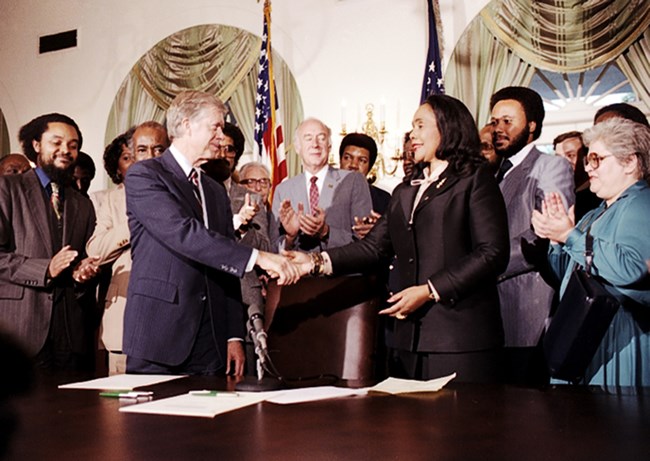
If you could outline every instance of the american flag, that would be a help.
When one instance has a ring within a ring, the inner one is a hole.
[[[259,72],[257,82],[257,87],[255,117],[255,139],[261,161],[267,165],[271,173],[271,190],[269,199],[271,202],[275,187],[287,177],[287,168],[284,150],[282,127],[280,121],[277,96],[273,74],[271,38],[270,34],[271,18],[270,0],[266,0],[264,7],[264,20],[262,42],[259,63]]]
[[[440,51],[436,21],[433,3],[434,0],[427,0],[428,6],[428,24],[429,44],[426,64],[423,81],[421,97],[422,104],[430,94],[444,94],[444,82],[442,72]]]

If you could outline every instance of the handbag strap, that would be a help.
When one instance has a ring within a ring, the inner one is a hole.
[[[587,274],[591,274],[591,269],[593,261],[593,237],[590,232],[591,227],[609,208],[608,206],[604,206],[602,210],[586,223],[580,227],[585,231],[585,250],[584,254],[585,258],[585,271]]]
[[[586,230],[585,253],[584,252],[585,260],[585,269],[586,273],[590,274],[593,261],[593,237],[590,232],[591,224]]]

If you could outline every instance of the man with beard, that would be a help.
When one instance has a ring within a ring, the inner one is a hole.
[[[541,97],[533,90],[522,87],[506,87],[493,94],[490,103],[494,147],[499,158],[496,176],[505,201],[508,215],[510,240],[510,261],[507,269],[499,278],[498,287],[505,334],[505,359],[504,380],[510,384],[529,386],[542,386],[549,380],[540,342],[554,296],[554,290],[543,278],[547,264],[548,240],[538,238],[531,228],[531,217],[534,209],[540,210],[546,193],[559,192],[567,209],[574,206],[573,173],[570,164],[561,157],[543,154],[532,142],[539,138],[545,113]]]
[[[0,177],[0,306],[0,327],[14,334],[35,360],[36,366],[49,369],[88,369],[92,364],[92,333],[89,328],[90,307],[78,303],[84,286],[96,273],[95,261],[90,258],[83,259],[85,245],[94,228],[95,216],[91,202],[72,187],[72,171],[82,143],[82,136],[76,123],[65,115],[54,113],[35,118],[20,129],[19,138],[25,155],[36,164],[36,168],[21,175]]]

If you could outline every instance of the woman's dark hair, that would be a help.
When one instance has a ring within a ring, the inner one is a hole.
[[[460,100],[447,95],[430,95],[425,102],[433,109],[441,139],[436,154],[437,159],[448,161],[453,170],[463,177],[474,172],[477,166],[485,162],[485,158],[481,155],[479,134],[474,120],[470,112]]]
[[[105,149],[103,155],[104,167],[107,173],[115,185],[122,183],[124,179],[118,170],[119,160],[122,154],[123,146],[128,148],[133,134],[135,130],[134,126],[126,132],[117,136]]]
[[[233,140],[233,144],[235,149],[235,154],[234,165],[237,166],[238,162],[242,155],[244,151],[245,145],[245,138],[242,132],[236,125],[226,122],[222,130],[224,135],[229,137]]]
[[[608,113],[612,113],[619,117],[640,123],[646,126],[650,126],[646,117],[642,111],[635,106],[625,103],[614,103],[600,108],[596,113],[594,117],[594,124],[596,124],[598,119],[603,115]]]

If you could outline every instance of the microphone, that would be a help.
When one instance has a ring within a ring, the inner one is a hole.
[[[257,357],[256,370],[257,368],[257,379],[248,379],[251,377],[247,377],[235,385],[235,390],[253,392],[277,390],[285,387],[283,380],[279,376],[273,377],[264,377],[264,371],[267,370],[275,371],[268,353],[267,338],[267,334],[264,328],[264,317],[262,307],[259,303],[251,303],[247,311],[249,319],[248,323],[250,327],[249,333],[254,345],[255,353]]]
[[[249,306],[248,311],[250,329],[249,333],[254,344],[256,354],[261,364],[265,363],[268,356],[267,335],[264,329],[264,317],[261,308],[259,304],[254,303]]]

